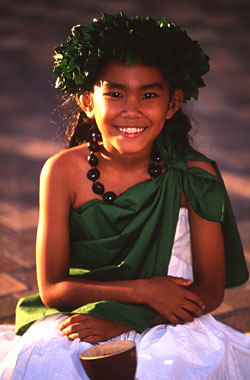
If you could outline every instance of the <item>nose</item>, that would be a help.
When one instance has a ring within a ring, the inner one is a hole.
[[[130,96],[132,97],[127,97],[125,102],[124,103],[124,108],[121,114],[122,117],[130,119],[139,118],[142,116],[142,112],[140,108],[140,103],[136,97],[134,96]]]

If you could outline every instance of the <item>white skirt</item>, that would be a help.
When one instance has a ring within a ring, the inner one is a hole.
[[[177,326],[167,325],[159,325],[146,331],[142,334],[137,334],[134,330],[121,335],[111,340],[131,340],[136,342],[138,361],[136,376],[138,380],[244,380],[250,380],[250,336],[245,335],[215,320],[212,316],[208,314],[196,319],[192,322]],[[66,317],[58,314],[44,318],[33,325],[23,336],[18,338],[13,347],[7,354],[0,365],[0,380],[7,380],[42,380],[46,379],[50,380],[87,380],[88,378],[81,365],[78,355],[92,345],[75,338],[73,342],[58,331],[58,326]],[[3,346],[8,340],[6,335],[0,339]]]
[[[250,380],[250,337],[235,330],[215,320],[211,315],[207,314],[197,318],[193,322],[177,325],[159,325],[140,334],[133,331],[123,334],[111,340],[131,340],[136,342],[138,362],[136,376],[137,380]],[[58,380],[89,380],[82,367],[78,355],[92,345],[75,338],[73,342],[58,331],[58,326],[66,317],[59,314],[43,318],[32,325],[22,337],[16,337],[13,326],[0,326],[0,380],[7,380]],[[186,278],[192,280],[192,265],[188,219],[187,209],[181,209],[178,222],[173,250],[168,274]]]

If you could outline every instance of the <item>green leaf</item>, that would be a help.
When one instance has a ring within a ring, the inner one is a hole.
[[[82,84],[84,83],[84,79],[85,79],[83,75],[82,75],[77,74],[73,76],[73,79],[76,85]]]
[[[149,17],[136,16],[135,18],[129,18],[121,12],[117,12],[113,15],[103,14],[100,19],[94,20],[85,26],[77,25],[72,28],[72,34],[55,49],[53,73],[57,76],[56,85],[64,91],[75,94],[86,87],[92,86],[90,78],[95,77],[94,73],[98,74],[102,62],[109,61],[113,59],[120,59],[128,66],[139,60],[149,65],[153,64],[160,67],[165,77],[172,82],[173,86],[180,85],[184,92],[185,101],[191,97],[198,98],[198,88],[202,87],[204,83],[201,78],[209,69],[209,58],[201,48],[197,40],[192,40],[183,29],[170,22],[164,17],[158,22]]]

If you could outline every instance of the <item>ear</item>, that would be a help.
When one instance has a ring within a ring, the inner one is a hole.
[[[94,119],[95,116],[94,111],[94,106],[93,97],[92,93],[87,92],[80,95],[77,100],[80,107],[90,119]]]
[[[184,99],[184,95],[182,90],[180,89],[175,89],[169,102],[168,109],[166,114],[166,118],[167,120],[172,118],[174,114],[178,111],[182,104]]]

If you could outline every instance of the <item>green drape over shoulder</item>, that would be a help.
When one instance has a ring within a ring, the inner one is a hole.
[[[153,180],[149,180],[131,187],[117,198],[113,205],[109,205],[98,199],[94,199],[71,212],[71,234],[70,275],[84,278],[100,280],[111,280],[143,278],[167,275],[179,212],[182,190],[199,216],[208,220],[222,223],[226,254],[226,287],[239,285],[247,280],[248,274],[238,231],[230,203],[216,163],[191,148],[179,152],[174,146],[167,135],[164,129],[157,139],[157,143],[165,162],[166,172]],[[104,300],[86,305],[65,314],[83,313],[124,323],[140,332],[149,327],[156,315],[155,311],[144,305],[136,305],[122,304],[118,302]],[[62,311],[45,307],[42,303],[38,294],[20,300],[17,306],[16,321],[16,327],[17,333],[22,334],[36,320],[44,316],[57,313]],[[217,177],[198,167],[188,167],[186,160],[211,162],[219,176]]]

